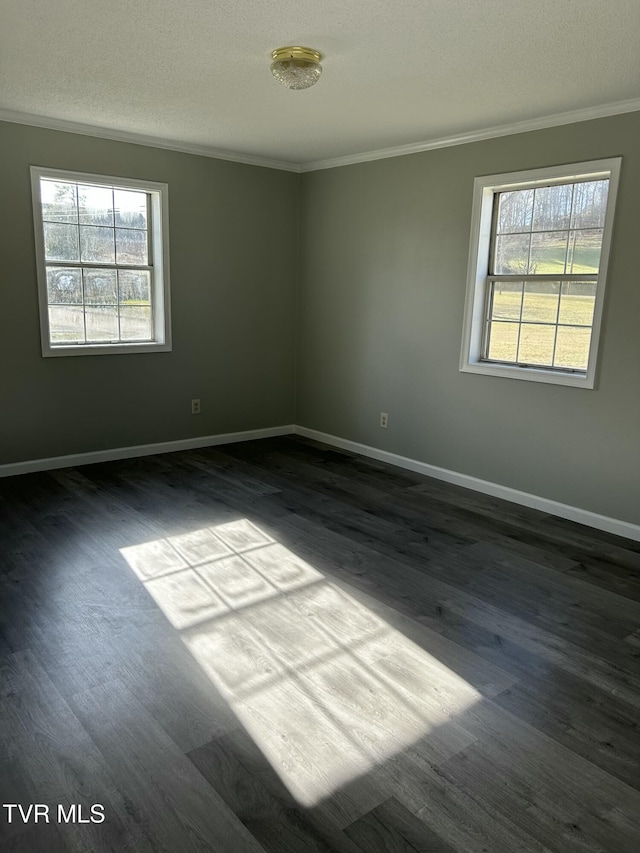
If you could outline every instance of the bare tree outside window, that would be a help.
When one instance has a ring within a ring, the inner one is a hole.
[[[490,283],[484,353],[485,360],[585,371],[587,367],[596,294],[596,284],[603,238],[609,180],[594,180],[514,190],[497,193],[492,231],[493,251],[490,261]],[[575,275],[584,276],[583,280],[576,280]]]
[[[40,308],[42,350],[43,356],[153,351],[171,350],[169,316],[170,307],[168,283],[168,188],[166,184],[127,178],[119,179],[33,166],[31,170]]]
[[[613,229],[613,217],[621,164],[620,157],[547,167],[475,178],[474,185],[470,246],[460,371],[585,388],[595,388],[597,352],[603,312],[607,268]]]
[[[153,335],[151,277],[149,257],[148,212],[148,193],[103,186],[40,179],[51,343],[110,343],[126,341],[150,341]]]

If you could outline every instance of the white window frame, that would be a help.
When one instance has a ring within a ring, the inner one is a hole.
[[[621,157],[475,178],[472,214],[471,233],[460,371],[500,377],[504,377],[593,389],[595,385],[598,347],[600,335],[605,288],[621,162]],[[481,359],[487,298],[494,202],[495,195],[500,192],[598,179],[608,178],[609,186],[598,275],[596,285],[596,295],[587,370],[583,373],[493,362]]]
[[[36,166],[30,166],[31,178],[40,319],[42,357],[76,356],[160,352],[172,350],[170,313],[169,252],[168,217],[168,184],[136,179],[109,176]],[[81,183],[142,191],[149,195],[149,225],[148,229],[150,248],[149,264],[151,269],[151,300],[153,316],[153,337],[152,341],[134,342],[84,343],[52,344],[50,338],[44,235],[40,183],[40,178],[64,181],[77,181]]]

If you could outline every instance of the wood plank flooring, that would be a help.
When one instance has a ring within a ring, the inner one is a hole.
[[[0,811],[0,849],[20,853],[110,851],[344,853],[638,853],[640,842],[640,544],[298,438],[287,437],[0,479],[0,804],[48,805],[50,822]],[[84,822],[59,820],[58,809],[80,808]],[[103,823],[87,818],[94,804],[104,807]]]

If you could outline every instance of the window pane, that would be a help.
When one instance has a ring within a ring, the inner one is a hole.
[[[558,327],[554,365],[560,367],[567,367],[582,370],[587,370],[591,333],[591,328],[582,328]]]
[[[143,192],[119,190],[114,190],[115,225],[121,227],[147,229],[147,194]]]
[[[77,195],[75,184],[41,179],[40,184],[43,219],[52,221],[72,223],[78,223]]]
[[[508,319],[519,320],[521,308],[523,286],[521,282],[494,282],[493,287],[492,314],[492,319]]]
[[[77,268],[69,268],[47,267],[47,298],[49,304],[62,303],[71,303],[82,304],[83,300],[81,274],[81,270]]]
[[[116,270],[98,269],[100,270],[84,270],[85,300],[85,304],[99,304],[104,305],[117,304],[117,285]]]
[[[564,282],[562,286],[562,292],[560,300],[559,323],[570,325],[591,325],[593,321],[596,291],[596,284],[589,282]]]
[[[530,364],[551,365],[552,362],[556,327],[551,325],[532,325],[523,323],[521,327],[520,342],[518,357],[519,362]]]
[[[121,340],[125,341],[151,340],[153,336],[152,331],[151,307],[147,306],[121,306],[120,311],[120,328]]]
[[[146,304],[150,303],[150,272],[145,270],[136,271],[124,270],[118,271],[119,291],[119,298],[120,304]]]
[[[568,272],[573,273],[584,273],[597,274],[599,269],[600,257],[603,235],[603,231],[599,229],[591,229],[572,232]]]
[[[78,230],[77,226],[65,224],[45,223],[43,225],[44,232],[45,260],[74,261],[79,261]]]
[[[498,224],[497,229],[498,233],[531,231],[534,192],[533,188],[516,191],[499,193]]]
[[[592,228],[604,226],[609,183],[607,179],[580,183],[575,184],[571,228]]]
[[[86,306],[86,330],[87,342],[110,342],[118,340],[118,314],[116,306],[109,307],[97,306]]]
[[[60,305],[49,306],[49,314],[50,336],[51,343],[78,342],[85,342],[84,321],[84,309],[82,306]]]
[[[105,227],[81,226],[80,231],[81,257],[83,262],[106,263],[115,263],[114,240],[114,229]]]
[[[517,353],[519,325],[517,323],[497,322],[490,323],[490,334],[488,354],[488,359],[515,362]]]
[[[560,282],[526,282],[524,289],[522,320],[527,322],[556,323],[558,309],[560,286]]]
[[[113,188],[107,187],[78,185],[79,215],[80,224],[97,225],[113,225]]]
[[[147,236],[146,231],[116,228],[116,242],[117,264],[135,264],[148,265]]]
[[[495,274],[522,274],[528,272],[528,263],[530,235],[526,234],[498,236],[496,240],[494,270]]]
[[[570,219],[573,184],[543,187],[535,189],[533,217],[533,231],[561,230],[569,228]]]
[[[171,349],[167,339],[169,318],[165,316],[166,294],[162,268],[152,268],[152,249],[162,253],[162,243],[166,236],[166,223],[154,218],[164,202],[164,183],[149,187],[140,181],[54,170],[34,166],[30,168],[32,191],[37,200],[34,212],[38,263],[38,296],[44,319],[41,325],[42,356],[85,354],[92,349],[102,353],[136,341],[142,350],[150,348]]]
[[[529,268],[529,272],[535,274],[553,274],[564,273],[567,253],[567,245],[568,231],[552,231],[533,234],[531,245],[531,256]]]

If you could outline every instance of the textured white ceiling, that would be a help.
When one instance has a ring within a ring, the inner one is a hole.
[[[640,97],[640,0],[360,0],[35,0],[0,0],[0,110],[64,120],[251,156],[302,164],[431,140]],[[277,85],[269,71],[271,49],[288,44],[311,45],[323,54],[324,75],[313,89],[292,92]]]

